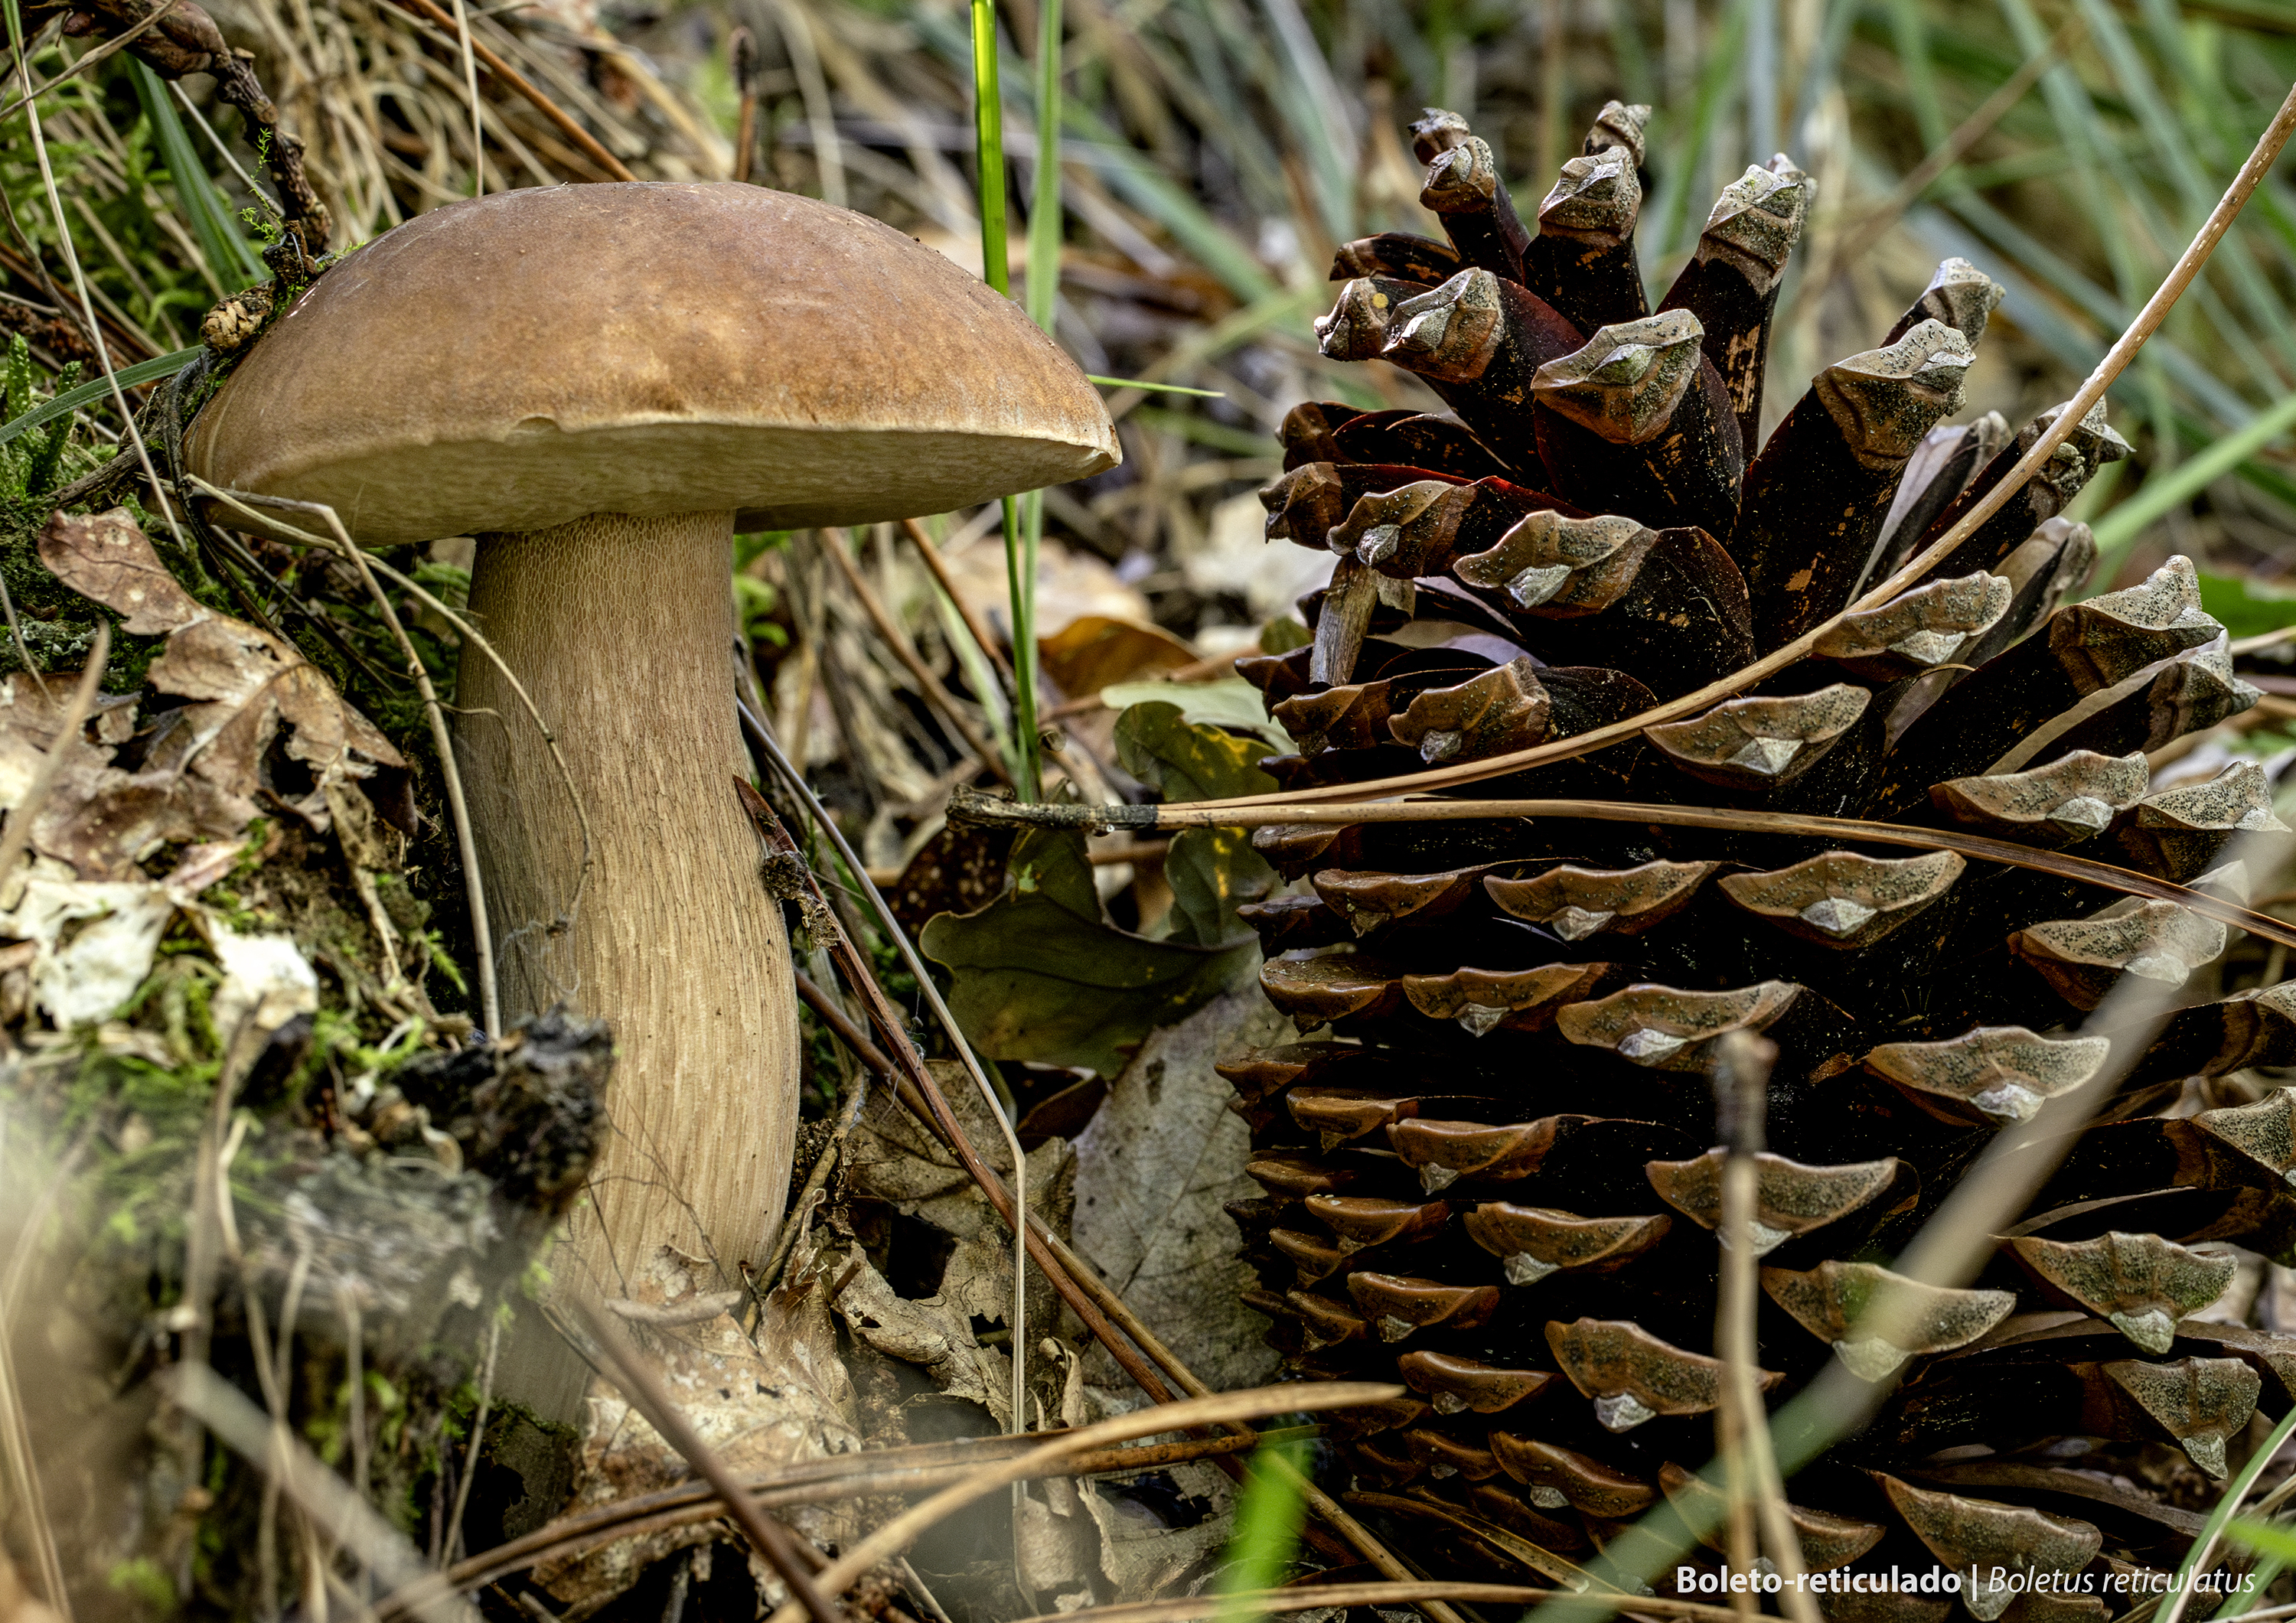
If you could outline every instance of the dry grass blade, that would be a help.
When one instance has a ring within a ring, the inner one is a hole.
[[[1030,1475],[1047,1463],[1111,1444],[1171,1430],[1261,1418],[1273,1414],[1317,1411],[1387,1400],[1404,1395],[1401,1386],[1372,1382],[1321,1382],[1283,1385],[1218,1395],[1148,1408],[1063,1433],[1024,1455],[981,1469],[884,1524],[836,1559],[819,1575],[823,1587],[840,1594],[882,1560],[901,1552],[919,1534],[963,1507]],[[785,1604],[773,1614],[769,1623],[801,1623],[794,1607]]]
[[[460,36],[491,75],[543,114],[592,161],[618,181],[635,181],[639,177],[568,112],[486,45],[465,34]],[[454,37],[458,33],[455,18],[430,0],[397,0],[398,4]]]
[[[1287,824],[1332,824],[1554,817],[1795,835],[1955,852],[1964,857],[2052,874],[2139,897],[2171,901],[2273,942],[2296,947],[2296,926],[2188,887],[2107,864],[1954,831],[1778,812],[1568,799],[1378,801],[1362,804],[1201,802],[1155,806],[1073,807],[1019,806],[960,790],[951,797],[952,820],[1049,826],[1120,826],[1132,828],[1254,827]]]
[[[1010,784],[1013,779],[995,748],[985,740],[964,714],[960,704],[925,662],[849,554],[844,531],[826,528],[820,532],[822,549],[831,556],[876,631],[918,685],[922,695],[955,729],[964,746],[1002,782]]]
[[[2194,281],[2296,129],[2296,86],[2292,91],[2224,194],[2161,286],[2026,455],[1939,540],[1833,617],[1730,676],[1621,722],[1595,728],[1567,739],[1455,766],[1376,780],[1201,803],[1212,811],[1267,806],[1280,799],[1305,802],[1431,791],[1512,774],[1581,756],[1636,736],[1652,725],[1698,714],[1804,658],[1849,615],[1885,604],[1954,553],[2036,474],[2072,434],[2160,326]]]
[[[83,75],[160,24],[182,0],[164,0],[149,16],[81,55],[62,71],[32,87],[24,96],[0,108],[0,121],[12,116],[29,101],[41,98],[77,77]]]
[[[1937,150],[1926,157],[1828,256],[1821,274],[1812,278],[1809,286],[1823,289],[1846,266],[1858,263],[1935,180],[1964,158],[2078,41],[2087,26],[2086,19],[2077,12],[2068,18],[2043,48],[2030,55],[2006,81],[1963,121]]]
[[[861,1452],[744,1476],[740,1487],[764,1508],[939,1489],[970,1476],[984,1456],[1000,1456],[1039,1445],[1054,1433],[1034,1432]],[[502,1545],[471,1556],[447,1570],[447,1578],[457,1590],[472,1590],[549,1561],[573,1556],[638,1534],[718,1518],[725,1512],[714,1488],[698,1481],[630,1497],[568,1516]],[[1071,1476],[1136,1473],[1177,1463],[1224,1457],[1248,1451],[1264,1436],[1280,1440],[1307,1439],[1316,1434],[1311,1426],[1280,1430],[1097,1450],[1050,1463],[1040,1474]],[[398,1596],[378,1605],[381,1616],[396,1615]]]
[[[839,1623],[845,1614],[831,1597],[846,1586],[845,1583],[818,1584],[797,1549],[795,1536],[762,1512],[718,1454],[701,1438],[616,1325],[585,1299],[576,1298],[570,1305],[610,1365],[612,1378],[662,1438],[709,1483],[750,1541],[785,1586],[791,1599],[781,1610],[790,1623],[810,1618],[816,1623]]]
[[[88,717],[106,666],[110,644],[110,625],[99,620],[81,677],[67,706],[53,739],[16,807],[8,815],[4,832],[0,832],[0,904],[8,902],[14,871],[29,845],[31,828],[70,751],[69,745]]]
[[[1791,1521],[1756,1376],[1758,1362],[1756,1250],[1752,1232],[1759,1199],[1759,1155],[1763,1149],[1767,1084],[1777,1050],[1767,1040],[1740,1031],[1726,1038],[1714,1083],[1730,1152],[1724,1168],[1722,1274],[1716,1347],[1724,1360],[1724,1402],[1717,1413],[1720,1451],[1725,1458],[1732,1510],[1732,1569],[1752,1571],[1751,1529],[1743,1526],[1750,1504],[1760,1522],[1761,1540],[1782,1582],[1781,1607],[1795,1623],[1822,1623],[1816,1601],[1804,1586],[1802,1548]]]
[[[1274,1615],[1368,1606],[1383,1608],[1445,1600],[1499,1605],[1543,1602],[1558,1594],[1557,1591],[1513,1585],[1414,1580],[1309,1585],[1103,1606],[1020,1619],[1021,1623],[1186,1623],[1215,1616]],[[1634,1611],[1644,1615],[1724,1623],[1736,1615],[1719,1606],[1654,1597],[1636,1599]]]
[[[999,1213],[1013,1233],[1013,1293],[1011,1351],[1013,1364],[1010,1430],[1026,1430],[1027,1263],[1034,1225],[1028,1217],[1026,1158],[1014,1127],[927,968],[839,826],[757,715],[740,703],[741,723],[778,775],[831,841],[913,975],[999,1128],[1013,1165],[1012,1187]],[[839,930],[832,953],[857,995],[863,997],[888,1046],[901,1055],[910,1080],[932,1110],[928,1119],[947,1139],[995,1207],[1002,1184],[980,1159],[947,1109],[930,1072],[916,1062],[913,1047],[865,960]],[[789,841],[767,802],[737,779],[767,839]],[[1039,1258],[1049,1279],[1054,1272],[1046,1258]],[[1125,1354],[1110,1346],[1121,1363]]]
[[[982,653],[1010,690],[1016,679],[998,642],[969,602],[959,592],[942,553],[916,519],[901,520],[901,527],[940,588],[956,610]]]
[[[345,1546],[373,1577],[398,1588],[406,1610],[428,1623],[472,1623],[478,1614],[444,1586],[440,1576],[426,1570],[419,1555],[398,1532],[292,1436],[279,1443],[271,1420],[227,1382],[203,1365],[180,1365],[157,1377],[173,1401],[250,1463],[276,1474],[283,1489],[314,1523],[339,1530]]]

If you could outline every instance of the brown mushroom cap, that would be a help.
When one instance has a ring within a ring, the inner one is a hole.
[[[1093,474],[1121,459],[1106,409],[1078,368],[1013,304],[931,250],[872,218],[800,196],[740,184],[627,183],[515,191],[450,204],[392,230],[333,266],[262,338],[193,423],[184,449],[188,470],[223,487],[332,504],[358,538],[373,545],[465,533],[537,530],[602,512],[647,517],[733,509],[742,529],[865,522],[930,513]]]

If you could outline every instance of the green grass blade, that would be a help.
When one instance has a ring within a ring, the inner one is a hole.
[[[187,132],[160,79],[146,64],[130,57],[127,69],[140,104],[150,124],[193,234],[217,278],[228,287],[248,285],[265,279],[268,272],[234,225],[228,205],[197,158]]]
[[[1305,1451],[1296,1445],[1262,1444],[1256,1453],[1236,1504],[1234,1535],[1228,1548],[1229,1564],[1218,1587],[1224,1595],[1279,1586],[1284,1580],[1295,1553],[1306,1512],[1298,1473],[1306,1464]],[[1233,1623],[1261,1614],[1256,1610],[1225,1602],[1215,1614],[1216,1623]],[[1278,1461],[1293,1467],[1291,1471],[1269,1468]]]
[[[1001,91],[994,0],[972,0],[970,8],[972,83],[974,96],[978,201],[983,253],[983,277],[998,293],[1009,296],[1008,224]]]
[[[2231,1525],[2237,1539],[2284,1559],[2296,1554],[2296,1536],[2262,1522],[2235,1520],[2238,1508],[2274,1456],[2296,1431],[2296,1410],[2292,1410],[2252,1454],[2242,1470],[2227,1484],[2171,1582],[2169,1602],[2157,1616],[2174,1616],[2185,1610],[2176,1598],[2196,1576],[2203,1554]],[[2271,1543],[2261,1542],[2263,1536],[2270,1536]]]
[[[2296,395],[2291,395],[2255,418],[2248,426],[2169,471],[2156,473],[2131,497],[2104,514],[2094,527],[2099,554],[2099,578],[2109,578],[2115,566],[2146,528],[2296,426]]]
[[[4,444],[58,418],[111,397],[113,378],[101,377],[53,398],[36,408],[0,426],[0,444]],[[114,376],[120,388],[140,385],[174,373],[201,352],[197,346],[119,368]]]

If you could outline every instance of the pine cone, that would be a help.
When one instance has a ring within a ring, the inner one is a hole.
[[[2224,927],[2175,906],[1955,855],[1668,826],[1545,819],[1261,828],[1254,847],[1308,890],[1243,909],[1263,937],[1265,994],[1315,1040],[1227,1059],[1265,1197],[1232,1205],[1274,1340],[1301,1376],[1398,1378],[1414,1396],[1339,1417],[1353,1495],[1430,1570],[1538,1579],[1522,1543],[1580,1562],[1662,1496],[1697,1501],[1712,1446],[1721,1152],[1707,1074],[1733,1031],[1775,1044],[1759,1190],[1761,1381],[1777,1404],[1839,1360],[1901,1381],[1873,1422],[1793,1480],[1794,1517],[1829,1616],[1938,1623],[1951,1594],[1854,1593],[1849,1573],[1980,1567],[1968,1611],[2079,1623],[2132,1604],[2110,1574],[2176,1566],[2198,1520],[2170,1499],[2225,1473],[2227,1445],[2296,1399],[2296,1342],[2201,1318],[2234,1278],[2226,1242],[2285,1259],[2296,1237],[2296,1090],[2168,1118],[2185,1078],[2296,1063],[2296,981],[2176,1010],[1969,1289],[1915,1287],[1887,1266],[2000,1131],[2098,1072],[2112,1045],[2080,1023],[2128,975],[2179,984],[2223,950]],[[1270,538],[1340,553],[1330,587],[1302,601],[1311,644],[1242,664],[1302,750],[1265,765],[1288,789],[1366,781],[1562,740],[1689,693],[1820,626],[1951,528],[2054,421],[1947,426],[1999,288],[1953,259],[1876,348],[1826,367],[1758,447],[1767,326],[1814,185],[1783,156],[1730,186],[1660,307],[1646,308],[1633,247],[1644,109],[1611,105],[1527,228],[1463,119],[1433,111],[1412,130],[1449,244],[1390,234],[1343,247],[1324,351],[1407,367],[1450,406],[1439,414],[1303,404],[1285,422],[1286,471],[1264,492]],[[2128,453],[2098,412],[1943,565],[1751,692],[1623,745],[1477,785],[1477,796],[1587,797],[1929,823],[2238,892],[2218,862],[2235,830],[2277,827],[2260,770],[2152,793],[2144,753],[2252,705],[2182,558],[2135,587],[2061,608],[2095,563],[2092,538],[2061,512],[2098,467]],[[1898,1345],[1851,1333],[1865,1303],[1896,1290],[1908,1307]],[[1994,1567],[2040,1577],[2026,1600],[1989,1583]]]

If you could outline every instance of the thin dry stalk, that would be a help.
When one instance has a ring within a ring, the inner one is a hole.
[[[822,1586],[840,1594],[880,1562],[900,1552],[922,1532],[1003,1487],[1026,1480],[1045,1464],[1111,1444],[1170,1430],[1259,1418],[1276,1413],[1313,1412],[1389,1399],[1404,1394],[1400,1386],[1371,1382],[1322,1382],[1288,1384],[1213,1396],[1145,1409],[1062,1433],[1027,1454],[985,1467],[892,1519],[837,1558],[821,1574]],[[786,1603],[771,1616],[768,1623],[802,1623],[795,1607]]]
[[[1516,773],[1577,757],[1636,737],[1651,725],[1694,716],[1800,660],[1849,615],[1885,604],[1948,557],[2038,471],[2098,404],[2194,282],[2296,128],[2296,86],[2290,94],[2223,196],[2159,289],[2049,426],[2012,471],[1935,543],[1832,618],[1732,675],[1629,718],[1555,742],[1459,765],[1376,780],[1198,803],[1213,814],[1289,801],[1325,801],[1431,791]]]
[[[13,1291],[0,1298],[0,1457],[13,1485],[15,1505],[12,1522],[29,1536],[43,1591],[50,1606],[68,1623],[74,1615],[23,1408],[12,1360]],[[20,1275],[38,1249],[36,1236],[69,1174],[69,1166],[61,1168],[18,1234],[19,1253],[10,1267],[11,1276]]]
[[[1791,1522],[1756,1377],[1758,1365],[1756,1257],[1752,1231],[1759,1198],[1759,1156],[1764,1147],[1767,1085],[1777,1050],[1769,1041],[1741,1031],[1726,1038],[1714,1082],[1729,1151],[1723,1174],[1722,1268],[1717,1348],[1724,1362],[1722,1445],[1730,1503],[1731,1569],[1752,1572],[1753,1510],[1760,1522],[1761,1540],[1782,1582],[1781,1606],[1794,1623],[1823,1623],[1814,1598],[1801,1585],[1804,1570],[1800,1540]],[[1751,1586],[1743,1597],[1733,1592],[1733,1609],[1754,1610]]]
[[[62,71],[30,89],[28,95],[0,108],[0,121],[11,117],[30,100],[37,100],[92,69],[160,23],[182,0],[165,0],[146,18],[86,52]]]
[[[1000,1213],[1013,1233],[1013,1297],[1010,1347],[1013,1366],[1009,1431],[1028,1430],[1026,1411],[1028,1240],[1032,1225],[1028,1217],[1026,1159],[1013,1126],[974,1053],[941,996],[933,979],[845,836],[757,715],[742,704],[741,720],[778,775],[832,842],[853,878],[865,894],[888,939],[895,945],[959,1055],[1002,1135],[1013,1168],[1008,1209]],[[888,1047],[901,1055],[921,1094],[934,1104],[936,1118],[947,1112],[931,1074],[914,1061],[914,1052],[867,964],[841,932],[832,954],[870,1009]],[[967,1141],[952,1113],[940,1126],[995,1205],[987,1180],[996,1177]],[[770,838],[779,826],[760,796],[752,808],[765,810],[761,826]]]
[[[988,824],[1063,827],[1123,826],[1133,828],[1255,827],[1279,824],[1346,824],[1464,820],[1572,818],[1824,838],[1951,851],[1972,859],[2023,868],[2145,898],[2173,902],[2270,941],[2296,948],[2296,926],[2175,882],[2092,860],[1952,831],[1797,814],[1589,800],[1407,800],[1334,805],[1295,802],[1231,809],[1240,803],[1084,807],[1013,804],[961,789],[951,794],[951,820]]]
[[[171,505],[160,483],[140,428],[120,385],[77,251],[54,176],[32,85],[19,10],[12,4],[7,8],[7,28],[24,94],[20,106],[26,116],[44,191],[84,321],[84,331],[111,392],[113,404],[174,539],[181,545],[183,537]]]
[[[1565,1592],[1510,1585],[1412,1579],[1404,1581],[1314,1584],[1104,1606],[1023,1619],[1021,1623],[1188,1623],[1215,1616],[1257,1616],[1417,1603],[1446,1600],[1498,1604],[1538,1603],[1555,1598]],[[1636,1613],[1711,1623],[1733,1623],[1738,1614],[1717,1605],[1642,1596],[1633,1603]]]
[[[1054,1433],[1032,1432],[945,1443],[907,1446],[810,1461],[741,1478],[740,1487],[765,1509],[934,1490],[969,1477],[983,1459],[1035,1447]],[[644,1533],[718,1518],[725,1513],[715,1490],[707,1482],[691,1481],[563,1517],[513,1541],[465,1559],[447,1570],[447,1578],[458,1591],[478,1588],[545,1562],[568,1558]],[[1175,1463],[1229,1457],[1256,1446],[1260,1434],[1246,1434],[1097,1450],[1050,1463],[1040,1474],[1050,1476],[1130,1475]],[[1307,1440],[1317,1434],[1313,1425],[1272,1430],[1263,1436],[1279,1441]],[[387,1617],[398,1604],[397,1597],[390,1597],[377,1610]]]
[[[1141,1357],[1160,1367],[1182,1390],[1200,1398],[1210,1392],[1069,1246],[1032,1214],[1016,1225],[1016,1216],[1027,1211],[981,1160],[914,1053],[866,963],[844,942],[836,960],[893,1051],[904,1056],[901,1097],[949,1143],[999,1216],[1014,1230],[1056,1291],[1136,1384],[1157,1405],[1173,1402],[1173,1392]],[[832,840],[868,892],[884,927],[905,955],[941,1025],[966,1061],[1020,1161],[1011,1124],[995,1102],[962,1032],[890,911],[827,813],[747,705],[741,708],[743,725],[776,772]],[[1385,1576],[1399,1582],[1414,1577],[1377,1537],[1289,1462],[1271,1455],[1267,1467],[1288,1477],[1312,1512]],[[1441,1602],[1429,1601],[1419,1608],[1434,1623],[1464,1623],[1456,1611]]]
[[[188,474],[187,483],[268,528],[277,523],[251,510],[248,504],[319,514],[335,537],[332,545],[358,574],[403,653],[423,704],[439,760],[442,788],[447,799],[463,866],[467,904],[470,910],[483,1021],[488,1033],[498,1036],[503,1029],[491,930],[487,914],[485,892],[465,798],[443,709],[427,673],[390,601],[374,579],[366,555],[351,540],[332,506],[225,490]],[[329,545],[323,538],[295,532],[313,545]],[[585,823],[585,874],[587,864],[587,835]]]
[[[753,1287],[760,1296],[774,1289],[803,1228],[808,1202],[824,1189],[847,1140],[869,1097],[868,1078],[865,1072],[854,1077],[851,1095],[839,1113],[830,1136],[788,1209],[790,1213],[763,1269],[754,1277]]]
[[[464,0],[453,0],[453,22],[458,40],[471,118],[472,171],[472,197],[485,195],[485,160],[483,104],[479,90],[474,44]]]
[[[441,1560],[452,1562],[462,1546],[463,1525],[472,1487],[477,1473],[493,1395],[493,1388],[502,1327],[500,1313],[493,1315],[480,1386],[480,1398],[472,1427],[463,1465],[442,1545]]]
[[[944,594],[955,608],[974,641],[1010,691],[1016,679],[998,642],[968,601],[958,591],[944,556],[917,519],[902,519],[901,527]]]
[[[639,177],[566,111],[486,45],[476,40],[467,30],[457,29],[455,18],[430,0],[396,0],[397,4],[460,39],[497,81],[525,100],[570,139],[594,163],[617,181],[633,182]]]
[[[19,802],[7,817],[4,832],[0,832],[0,904],[13,905],[10,899],[15,868],[29,847],[32,827],[90,712],[108,661],[111,626],[100,620],[87,654],[86,665],[53,741]]]
[[[829,1597],[840,1592],[850,1582],[818,1584],[798,1552],[794,1535],[761,1512],[720,1456],[701,1438],[636,1353],[620,1330],[584,1300],[576,1299],[571,1307],[611,1366],[612,1378],[668,1444],[711,1485],[745,1535],[783,1584],[791,1598],[780,1611],[786,1623],[839,1623],[846,1614]]]
[[[282,1450],[274,1450],[274,1430],[268,1418],[235,1389],[203,1365],[183,1364],[158,1376],[171,1400],[249,1462],[278,1477],[285,1493],[313,1522],[344,1529],[344,1545],[376,1578],[399,1591],[404,1607],[428,1623],[474,1623],[477,1614],[442,1584],[405,1537],[291,1434]]]
[[[878,634],[918,685],[922,694],[955,731],[964,745],[1004,783],[1012,784],[1012,776],[996,750],[981,735],[888,611],[886,606],[849,553],[845,532],[833,527],[820,530],[821,549],[832,558]]]

